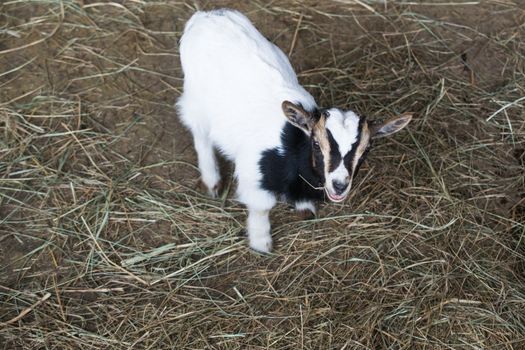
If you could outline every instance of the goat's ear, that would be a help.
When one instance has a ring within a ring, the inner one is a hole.
[[[282,109],[285,115],[290,123],[304,131],[306,134],[310,135],[312,129],[315,124],[315,120],[311,113],[305,111],[303,107],[288,101],[284,101],[282,104]]]
[[[401,130],[411,121],[412,117],[412,113],[406,113],[402,115],[390,118],[383,122],[379,124],[374,124],[370,126],[370,134],[373,139],[378,138],[389,136]]]

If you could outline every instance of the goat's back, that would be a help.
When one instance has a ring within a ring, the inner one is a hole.
[[[208,132],[212,140],[225,154],[235,159],[240,152],[258,152],[280,145],[280,133],[286,121],[281,109],[282,100],[291,100],[302,104],[306,108],[315,108],[315,102],[311,95],[300,86],[288,59],[280,49],[265,38],[261,34],[244,15],[236,11],[228,10],[217,10],[209,12],[197,12],[187,23],[180,44],[180,54],[184,77],[184,92],[178,102],[183,122],[192,129],[197,128]]]

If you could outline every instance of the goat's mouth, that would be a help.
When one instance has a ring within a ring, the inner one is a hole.
[[[328,197],[332,202],[339,203],[345,200],[348,195],[349,191],[349,189],[343,193],[339,195],[336,194],[327,189],[325,189],[325,191]]]

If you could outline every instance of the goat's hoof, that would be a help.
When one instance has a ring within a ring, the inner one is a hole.
[[[315,213],[308,209],[304,209],[300,210],[296,210],[298,217],[302,220],[310,220],[315,218]]]
[[[249,239],[249,246],[254,250],[260,253],[267,254],[271,252],[272,248],[272,240],[271,236],[263,237],[265,236],[261,237],[260,237]]]
[[[297,213],[300,219],[305,220],[307,220],[315,218],[317,207],[314,202],[310,201],[297,201],[299,202],[295,202],[295,210]]]
[[[199,188],[201,192],[207,192],[210,197],[215,199],[219,197],[219,195],[222,191],[222,181],[217,182],[214,186],[210,187],[205,184],[201,179],[199,182]]]

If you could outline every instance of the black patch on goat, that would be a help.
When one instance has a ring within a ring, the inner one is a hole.
[[[342,155],[341,155],[339,150],[339,146],[337,142],[334,138],[330,130],[326,129],[329,143],[330,145],[330,149],[329,172],[333,172],[339,165],[342,159]]]
[[[278,195],[284,195],[287,199],[292,201],[313,200],[322,200],[324,196],[323,186],[325,181],[324,176],[322,158],[317,160],[316,166],[317,170],[312,167],[312,146],[310,138],[302,131],[298,128],[287,122],[281,133],[282,149],[275,148],[264,151],[259,164],[262,175],[262,179],[261,184],[262,188]],[[312,187],[318,187],[322,189],[316,189]]]

